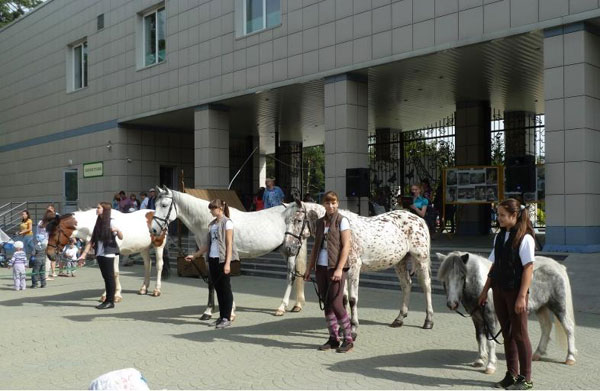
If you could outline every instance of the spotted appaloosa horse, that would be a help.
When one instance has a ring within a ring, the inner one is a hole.
[[[493,296],[488,293],[488,302],[483,311],[478,310],[477,303],[478,298],[485,284],[491,264],[487,259],[474,254],[455,251],[447,255],[437,253],[438,259],[442,262],[438,271],[438,279],[443,282],[447,297],[447,306],[452,310],[456,310],[461,302],[465,310],[472,314],[472,318],[476,331],[479,347],[479,358],[472,364],[477,367],[483,366],[487,357],[486,374],[494,373],[496,369],[495,343],[491,341],[486,341],[485,325],[492,333],[496,327],[496,316],[493,303]],[[534,268],[528,303],[528,311],[534,311],[540,323],[541,335],[538,346],[532,357],[534,361],[539,360],[546,355],[549,340],[552,327],[552,319],[554,314],[558,339],[567,349],[566,365],[575,365],[575,323],[570,281],[565,267],[551,258],[535,256]]]
[[[352,246],[348,261],[348,279],[349,301],[351,311],[353,332],[356,332],[359,323],[357,311],[359,276],[361,270],[376,271],[394,267],[402,288],[402,306],[399,314],[390,327],[399,327],[403,325],[403,319],[407,316],[412,282],[407,262],[412,261],[412,270],[416,271],[419,282],[426,296],[426,318],[422,328],[429,329],[433,327],[433,312],[431,295],[430,258],[430,237],[428,227],[423,219],[407,211],[394,211],[371,217],[364,217],[347,210],[339,210],[340,214],[348,218],[352,234]],[[307,237],[316,231],[316,220],[325,214],[325,208],[318,204],[297,201],[288,208],[295,208],[294,216],[288,223],[287,231],[293,234],[287,237],[284,245],[291,255],[299,248],[295,236]]]
[[[126,214],[112,209],[111,215],[115,223],[123,233],[123,240],[117,240],[121,254],[126,255],[140,253],[144,261],[144,268],[145,272],[143,284],[138,293],[146,294],[149,288],[151,268],[150,249],[154,247],[156,251],[156,267],[157,271],[156,286],[151,295],[157,297],[161,295],[161,279],[163,268],[163,250],[166,243],[166,233],[157,236],[149,234],[149,227],[155,212],[151,210],[141,210]],[[47,227],[49,235],[48,245],[46,251],[47,256],[52,260],[60,252],[72,236],[85,241],[89,241],[97,218],[95,208],[85,211],[79,211],[59,217],[49,223]],[[115,301],[120,302],[122,298],[119,277],[119,256],[117,255],[114,261],[115,280],[116,284]],[[107,292],[104,292],[100,300],[104,301]]]

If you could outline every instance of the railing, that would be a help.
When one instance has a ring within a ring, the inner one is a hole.
[[[48,205],[55,205],[57,212],[60,212],[59,203],[51,201],[26,201],[22,202],[10,202],[0,206],[0,228],[9,235],[15,235],[18,231],[18,227],[21,221],[21,214],[23,210],[28,210],[35,225],[42,218]]]

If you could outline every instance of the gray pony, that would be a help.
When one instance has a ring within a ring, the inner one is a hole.
[[[446,291],[448,308],[456,311],[460,303],[471,316],[475,327],[479,350],[479,357],[472,363],[476,368],[486,365],[485,374],[493,374],[496,369],[495,343],[485,336],[490,333],[497,333],[497,320],[493,305],[493,295],[489,292],[487,305],[482,309],[478,308],[477,301],[486,281],[491,262],[485,258],[474,254],[456,251],[446,255],[436,253],[441,263],[438,273],[438,280],[442,282]],[[553,313],[555,318],[557,336],[562,345],[566,345],[568,352],[565,363],[572,366],[575,362],[575,323],[570,282],[565,267],[551,258],[536,256],[527,310],[536,312],[541,328],[541,337],[537,348],[533,356],[534,361],[541,359],[546,353],[552,327]]]

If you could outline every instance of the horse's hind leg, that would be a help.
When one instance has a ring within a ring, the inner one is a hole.
[[[350,314],[352,331],[352,335],[353,339],[357,339],[357,332],[359,324],[358,315],[358,306],[357,308],[358,300],[359,281],[360,271],[360,266],[355,266],[350,269],[348,273],[347,284],[348,293],[350,310]]]
[[[159,297],[161,294],[161,283],[163,267],[164,263],[163,256],[163,251],[166,244],[166,238],[163,243],[163,246],[155,248],[156,260],[156,271],[157,275],[155,288],[152,294],[153,297]]]
[[[573,317],[569,313],[566,309],[560,309],[562,310],[554,312],[560,325],[560,327],[557,323],[557,330],[556,330],[564,345],[564,338],[566,333],[567,347],[568,351],[566,361],[565,359],[565,364],[570,365],[574,365],[576,361],[575,356],[577,351],[575,345],[575,325]]]
[[[139,291],[138,290],[138,294],[142,295],[146,295],[150,283],[150,279],[151,267],[152,267],[151,262],[149,251],[148,249],[141,251],[141,253],[144,263],[144,277],[143,284]]]
[[[200,318],[200,320],[208,320],[212,318],[212,313],[214,310],[214,292],[215,294],[214,286],[210,280],[209,279],[208,285],[209,293],[207,306],[204,312]]]
[[[118,303],[122,301],[122,290],[120,282],[119,273],[120,275],[119,264],[119,255],[114,256],[114,266],[115,288],[115,302]]]
[[[552,326],[552,314],[548,307],[542,306],[536,313],[538,320],[540,324],[541,331],[541,335],[539,343],[537,348],[532,357],[532,361],[539,361],[542,357],[546,355],[548,343],[549,343]]]
[[[431,286],[430,267],[428,255],[426,259],[420,262],[418,262],[416,266],[418,279],[421,286],[424,292],[426,301],[426,317],[425,321],[423,325],[423,329],[431,329],[433,326],[433,312],[431,292]]]
[[[407,269],[407,263],[408,257],[406,257],[395,266],[395,270],[398,277],[401,288],[402,301],[401,306],[400,312],[397,318],[392,322],[391,327],[401,327],[403,324],[403,319],[407,316],[410,299],[410,295],[412,284],[410,276]]]

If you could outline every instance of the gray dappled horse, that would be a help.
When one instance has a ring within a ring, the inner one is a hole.
[[[497,326],[497,320],[493,304],[493,295],[489,293],[487,303],[482,312],[478,306],[477,301],[486,281],[489,270],[492,264],[489,260],[475,254],[455,251],[447,255],[436,254],[441,262],[437,277],[443,284],[446,292],[448,309],[457,310],[459,302],[472,317],[479,347],[479,356],[472,365],[476,367],[486,366],[485,373],[494,373],[496,368],[495,342],[487,340],[486,326],[490,333],[494,333]],[[565,267],[552,259],[536,255],[527,309],[536,313],[541,326],[541,337],[537,348],[533,356],[533,360],[540,360],[546,353],[552,327],[552,318],[554,313],[558,339],[564,344],[565,338],[568,351],[565,363],[572,366],[575,362],[575,322],[570,283]]]

